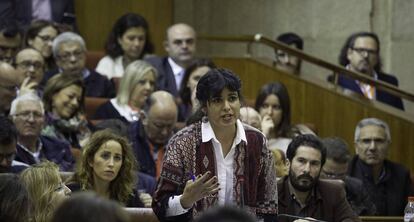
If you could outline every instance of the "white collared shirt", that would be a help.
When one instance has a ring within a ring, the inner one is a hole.
[[[176,63],[174,61],[172,58],[168,57],[168,62],[172,70],[174,75],[177,88],[177,90],[179,90],[181,85],[182,80],[184,76],[185,69],[180,66]]]
[[[235,148],[241,141],[245,141],[247,143],[246,135],[242,123],[237,119],[236,126],[236,135],[233,141],[232,146],[228,154],[224,157],[222,150],[221,144],[217,139],[211,126],[209,122],[205,123],[203,122],[201,126],[202,143],[207,142],[211,140],[214,150],[216,162],[216,166],[217,176],[219,184],[220,190],[218,194],[218,205],[228,205],[234,203],[233,198],[233,185],[234,171],[233,167],[234,161]],[[185,209],[181,206],[180,199],[182,195],[174,196],[169,199],[169,206],[166,211],[166,216],[175,216],[185,213],[190,209]]]
[[[34,159],[36,163],[39,163],[40,161],[40,153],[42,149],[43,145],[41,141],[39,139],[38,141],[37,150],[34,152],[30,151],[28,148],[23,145],[19,143],[18,144],[21,148],[30,154]]]

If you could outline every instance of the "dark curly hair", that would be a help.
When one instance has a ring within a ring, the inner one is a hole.
[[[120,17],[114,24],[106,42],[105,47],[106,52],[110,57],[114,59],[119,56],[123,55],[123,51],[122,48],[118,42],[118,38],[121,38],[128,29],[135,27],[142,27],[145,31],[146,42],[142,53],[140,56],[141,59],[145,54],[153,53],[154,47],[150,39],[149,30],[149,26],[145,18],[139,14],[133,13],[127,13]]]
[[[297,149],[301,146],[308,146],[320,151],[321,155],[321,167],[323,166],[326,160],[327,151],[325,147],[321,141],[317,136],[310,134],[303,134],[305,135],[300,135],[294,138],[293,139],[291,143],[289,144],[286,152],[286,156],[288,160],[292,163],[292,161],[296,154]]]

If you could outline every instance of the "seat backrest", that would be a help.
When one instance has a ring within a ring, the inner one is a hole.
[[[88,69],[95,70],[96,67],[101,58],[103,58],[105,55],[106,54],[102,51],[87,51],[86,56],[86,66]]]
[[[125,210],[129,213],[131,221],[136,221],[155,222],[159,222],[158,218],[157,217],[154,213],[152,209],[153,208],[125,208]]]
[[[88,97],[87,97],[86,96],[84,102],[86,118],[89,120],[91,120],[99,106],[100,106],[110,100],[109,98]]]

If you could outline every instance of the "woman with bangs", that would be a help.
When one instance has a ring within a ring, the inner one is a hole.
[[[26,188],[29,194],[31,218],[29,221],[34,222],[45,222],[50,221],[54,211],[61,202],[71,194],[71,190],[63,183],[59,173],[59,169],[56,164],[48,161],[46,161],[39,164],[36,164],[25,170],[20,174],[20,180]]]
[[[144,106],[146,101],[154,90],[157,74],[155,68],[145,61],[138,60],[129,64],[125,71],[125,75],[122,77],[118,91],[117,96],[106,103],[105,103],[98,108],[93,118],[97,120],[110,119],[119,119],[128,125],[130,122],[139,120],[139,112]]]
[[[137,164],[131,147],[126,139],[113,133],[109,130],[103,130],[94,132],[83,149],[81,158],[74,176],[69,181],[68,186],[74,191],[84,191],[91,190],[95,192],[100,196],[117,201],[127,207],[144,207],[144,203],[148,205],[148,195],[139,194],[135,188],[136,180],[136,173]]]
[[[122,77],[127,66],[134,61],[143,59],[145,55],[153,53],[154,48],[149,37],[149,27],[145,18],[138,14],[134,13],[127,13],[117,20],[114,25],[106,43],[105,48],[107,55],[100,60],[96,68],[96,71],[106,76],[110,79],[115,77],[118,78]]]

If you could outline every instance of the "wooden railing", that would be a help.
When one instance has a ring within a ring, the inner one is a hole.
[[[395,86],[390,84],[373,78],[365,74],[360,73],[351,71],[341,66],[327,62],[321,59],[289,46],[283,43],[275,41],[269,38],[265,37],[260,34],[255,35],[237,36],[216,36],[200,35],[198,38],[202,40],[218,41],[237,42],[244,42],[250,44],[255,42],[263,44],[276,49],[282,50],[288,53],[297,57],[302,60],[327,69],[332,71],[336,76],[339,73],[348,77],[373,85],[377,88],[399,97],[406,99],[414,103],[414,94],[402,90]],[[336,77],[333,79],[337,79]]]

